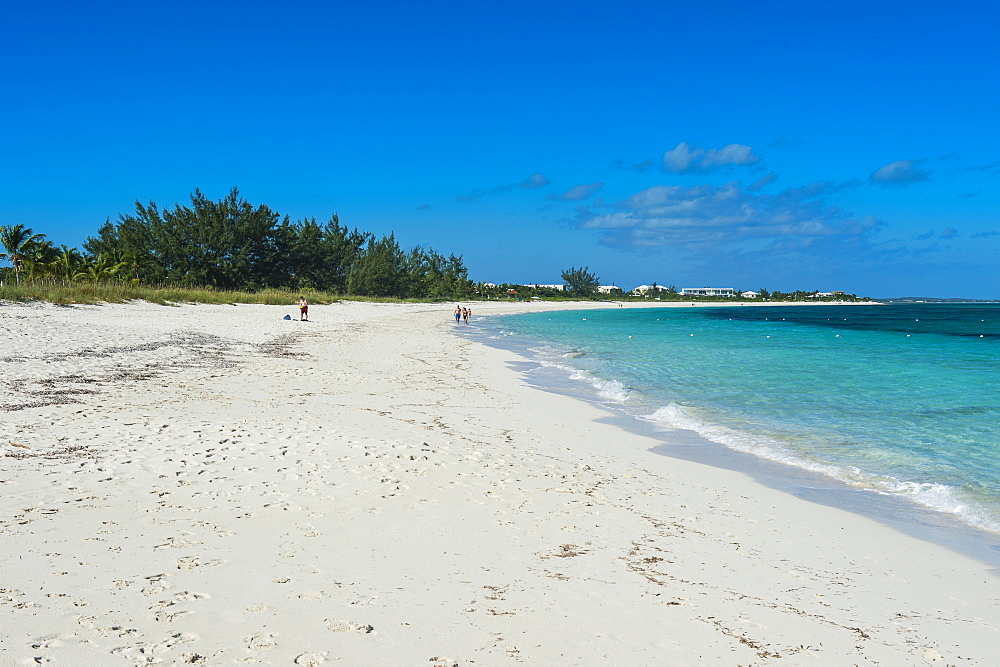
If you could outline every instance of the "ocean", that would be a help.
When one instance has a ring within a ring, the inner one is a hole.
[[[896,506],[930,511],[972,528],[1000,533],[1000,304],[907,304],[860,306],[780,306],[613,309],[551,312],[482,318],[476,323],[478,336],[497,346],[514,347],[534,361],[527,378],[538,385],[573,391],[613,409],[628,419],[658,427],[664,434],[680,429],[730,450],[829,481],[866,497],[892,499]]]

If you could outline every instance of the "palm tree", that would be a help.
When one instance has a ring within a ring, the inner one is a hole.
[[[54,262],[58,256],[58,251],[49,240],[41,240],[37,239],[23,245],[20,255],[22,267],[22,272],[26,273],[28,278],[32,280],[43,278],[51,273],[50,264]]]
[[[0,257],[11,262],[15,272],[16,283],[19,285],[23,254],[32,243],[42,238],[45,234],[33,234],[31,228],[26,228],[20,224],[10,226],[0,226],[0,245],[4,246],[6,252],[0,253]]]
[[[57,259],[50,263],[49,267],[54,275],[67,281],[72,280],[82,264],[82,259],[76,249],[69,248],[65,245],[62,245]]]
[[[99,254],[88,263],[77,271],[73,276],[74,280],[97,283],[115,278],[129,267],[125,262],[116,262],[113,257],[103,254]]]

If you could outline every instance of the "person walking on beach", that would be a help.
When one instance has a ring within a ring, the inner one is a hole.
[[[308,321],[308,302],[304,296],[300,296],[299,302],[300,316],[300,321]]]
[[[462,317],[465,325],[466,324],[467,325],[469,321],[469,318],[471,314],[471,309],[465,308],[463,308]]]
[[[460,305],[456,303],[456,307],[454,312],[454,316],[456,324],[459,323],[462,316],[462,309]]]

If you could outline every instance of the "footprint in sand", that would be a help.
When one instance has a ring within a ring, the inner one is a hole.
[[[141,593],[146,596],[157,594],[169,588],[169,585],[164,582],[168,575],[161,573],[162,574],[152,575],[144,578],[149,581],[149,585],[141,590]]]
[[[198,567],[198,556],[186,556],[176,561],[176,565],[177,569],[189,570]]]
[[[188,548],[200,544],[200,542],[192,541],[177,537],[168,537],[163,544],[158,545],[153,548],[155,550],[167,549],[168,548],[179,549]]]
[[[211,595],[188,591],[183,591],[173,595],[177,600],[184,601],[193,601],[210,599]]]
[[[186,652],[181,654],[181,658],[182,664],[208,664],[208,658],[195,652]]]
[[[249,636],[245,639],[248,649],[253,650],[264,650],[276,646],[277,643],[271,634],[260,633]]]
[[[328,630],[332,632],[352,632],[360,634],[367,634],[373,632],[373,627],[367,624],[359,623],[337,619],[327,619],[326,621]]]
[[[172,622],[178,618],[193,612],[187,611],[169,612],[165,610],[155,611],[154,618],[157,622],[164,622],[168,623]]]
[[[294,664],[303,667],[319,667],[322,663],[326,662],[327,652],[313,652],[301,654],[294,659]]]

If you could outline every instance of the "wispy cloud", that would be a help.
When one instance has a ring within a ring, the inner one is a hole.
[[[653,168],[655,164],[653,160],[645,160],[635,163],[630,163],[622,159],[618,159],[613,164],[613,166],[619,169],[634,171],[644,173]]]
[[[766,174],[748,187],[747,190],[753,192],[757,191],[775,181],[778,177],[777,172],[771,172]]]
[[[456,196],[455,201],[462,203],[472,203],[488,194],[491,191],[485,190],[476,190],[465,194]]]
[[[871,217],[857,218],[838,208],[827,204],[817,197],[835,186],[825,182],[786,190],[774,196],[758,194],[742,190],[736,181],[723,185],[704,185],[688,187],[659,185],[643,190],[613,205],[615,212],[597,213],[591,206],[581,209],[575,222],[580,228],[604,231],[604,244],[622,248],[643,249],[666,247],[694,252],[712,248],[719,250],[768,246],[785,251],[805,248],[821,239],[837,239],[840,243],[855,242],[883,226]]]
[[[520,188],[532,190],[540,188],[550,184],[552,181],[541,173],[533,173],[527,177],[518,184]]]
[[[951,227],[946,229],[940,234],[938,238],[946,240],[956,238],[960,235],[956,228]]]
[[[886,186],[904,185],[928,180],[930,173],[925,170],[919,169],[915,160],[899,160],[885,165],[870,174],[870,181]]]
[[[481,189],[457,196],[455,200],[461,203],[471,203],[491,194],[497,194],[511,191],[516,187],[532,190],[547,186],[552,181],[542,174],[535,172],[519,182],[515,183],[502,184],[490,189]]]
[[[603,182],[593,182],[595,183],[577,185],[572,187],[560,194],[551,194],[547,195],[546,199],[565,201],[582,201],[589,198],[603,187]]]
[[[424,203],[424,204],[417,205],[416,210],[420,211],[432,209],[430,204]]]
[[[979,165],[973,165],[965,167],[959,167],[954,170],[956,171],[979,171],[994,174],[1000,173],[1000,161]]]
[[[725,167],[749,165],[757,163],[760,159],[749,146],[738,144],[731,144],[718,149],[707,149],[689,144],[681,141],[675,148],[665,152],[662,158],[662,163],[665,170],[677,173],[685,173],[706,172]]]
[[[985,232],[979,232],[971,235],[971,238],[975,239],[978,238],[987,238],[1000,235],[1000,231],[987,231]]]

